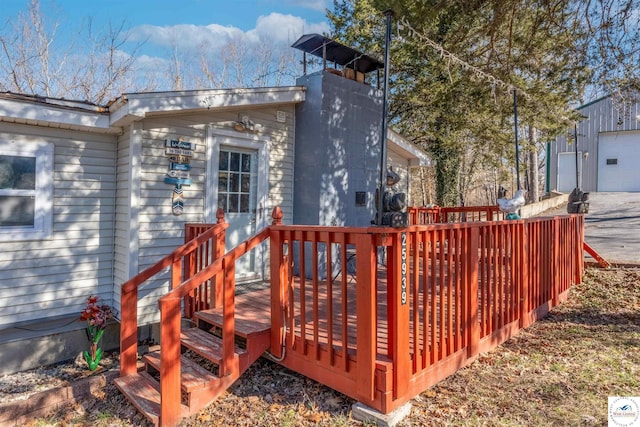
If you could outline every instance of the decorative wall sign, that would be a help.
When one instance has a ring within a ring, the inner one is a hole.
[[[181,171],[189,171],[191,168],[190,164],[186,163],[177,163],[173,162],[169,164],[169,168],[170,170]]]
[[[170,155],[174,155],[192,157],[194,152],[193,150],[182,149],[178,148],[173,148],[169,147],[165,149],[165,154]]]
[[[170,162],[185,164],[189,164],[191,159],[191,157],[184,156],[178,155],[168,155],[167,157]]]
[[[165,177],[163,181],[167,184],[180,185],[191,185],[192,183],[192,179],[188,178],[181,178]]]
[[[170,169],[166,175],[172,178],[189,179],[190,175],[189,171],[171,170]]]
[[[165,146],[167,147],[176,148],[195,151],[196,147],[196,144],[188,142],[183,141],[182,139],[174,140],[167,139],[165,142]]]
[[[182,215],[184,208],[183,189],[180,185],[176,185],[173,190],[172,203],[172,211],[174,215]]]
[[[192,181],[190,174],[191,167],[190,162],[198,145],[194,143],[184,141],[181,137],[176,140],[170,139],[165,139],[165,154],[170,162],[168,171],[163,181],[167,184],[175,185],[172,195],[172,211],[174,215],[181,215],[184,210],[184,206],[183,185],[191,185]]]

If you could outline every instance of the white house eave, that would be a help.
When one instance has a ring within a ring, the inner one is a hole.
[[[108,107],[111,113],[111,124],[115,126],[121,126],[129,121],[141,119],[151,114],[169,112],[178,113],[195,112],[216,109],[248,106],[252,107],[303,102],[305,98],[305,88],[300,86],[247,89],[232,89],[210,90],[167,92],[133,93],[125,94]]]
[[[119,131],[119,129],[111,129],[108,113],[99,111],[94,108],[78,108],[70,103],[65,104],[61,102],[57,102],[54,104],[47,102],[33,102],[22,99],[14,99],[0,98],[0,121],[15,123],[19,123],[36,124],[42,126],[64,127],[70,129],[104,131],[102,132]]]
[[[404,157],[408,159],[411,166],[426,166],[430,165],[430,160],[426,153],[393,130],[388,130],[387,137],[388,146],[392,150],[400,154]]]

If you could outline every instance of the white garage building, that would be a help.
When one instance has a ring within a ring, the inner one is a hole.
[[[585,118],[578,123],[577,154],[572,129],[569,136],[563,135],[550,144],[549,162],[549,189],[567,193],[572,191],[577,181],[582,191],[593,192],[631,192],[640,191],[640,102],[633,102],[629,104],[616,104],[611,97],[607,96],[579,107],[578,111]]]

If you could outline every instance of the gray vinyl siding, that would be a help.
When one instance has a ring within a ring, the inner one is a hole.
[[[578,123],[578,152],[589,152],[588,157],[579,159],[582,164],[582,191],[597,191],[598,140],[601,133],[612,132],[634,131],[640,129],[640,103],[635,103],[615,105],[611,97],[605,97],[578,108],[579,114],[583,117]],[[567,130],[571,136],[563,135],[559,136],[551,145],[550,182],[550,189],[554,190],[557,186],[558,168],[558,153],[575,153],[573,128]]]
[[[50,239],[27,241],[0,241],[0,326],[8,326],[19,323],[80,313],[88,296],[99,295],[106,304],[112,304],[113,266],[113,226],[115,218],[114,196],[116,187],[115,166],[115,137],[110,135],[4,123],[0,125],[0,139],[15,141],[25,145],[31,142],[46,142],[54,144],[52,234]]]
[[[274,206],[279,206],[283,209],[285,222],[290,224],[293,216],[293,171],[294,129],[293,118],[294,110],[292,106],[281,106],[276,108],[166,116],[145,119],[142,123],[141,170],[140,175],[138,225],[138,272],[143,271],[184,243],[184,223],[214,222],[216,218],[205,218],[205,190],[207,151],[207,129],[210,125],[215,138],[217,128],[229,132],[240,113],[247,114],[256,122],[263,126],[258,134],[270,138],[269,177],[269,213]],[[169,166],[165,153],[165,142],[167,138],[176,139],[180,137],[186,141],[198,144],[191,163],[192,168],[190,174],[193,181],[192,185],[184,186],[184,213],[179,216],[173,215],[171,202],[173,186],[163,182]],[[139,303],[139,325],[157,322],[159,318],[157,299],[169,290],[169,275],[168,270],[158,275],[144,287],[144,296]],[[286,123],[276,123],[276,110],[284,111],[288,114]],[[118,276],[118,257],[116,257],[116,284],[124,281],[122,275]],[[116,234],[120,231],[118,226]]]
[[[117,184],[115,201],[116,205],[116,217],[114,231],[115,238],[114,253],[114,292],[114,306],[116,315],[119,319],[120,310],[121,294],[120,285],[129,279],[130,265],[130,214],[131,192],[131,164],[130,151],[131,127],[125,127],[123,134],[118,137],[117,152]]]

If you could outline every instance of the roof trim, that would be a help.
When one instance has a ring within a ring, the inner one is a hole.
[[[428,166],[431,162],[427,154],[421,149],[398,133],[390,129],[387,131],[387,140],[392,150],[397,152],[407,158],[412,166]]]
[[[579,110],[590,106],[600,102],[606,99],[611,97],[611,95],[606,95],[586,103],[582,105],[577,107],[576,110]]]
[[[126,123],[144,118],[151,114],[205,111],[215,109],[249,106],[253,107],[270,105],[298,103],[305,101],[305,88],[301,86],[284,86],[286,87],[255,88],[185,91],[133,93],[124,94],[109,105],[109,110],[111,114],[111,126],[121,126]]]
[[[117,131],[110,128],[108,111],[104,108],[93,104],[80,101],[70,101],[61,99],[9,93],[0,93],[0,121],[24,123],[41,125],[67,126],[74,129],[104,131]]]

